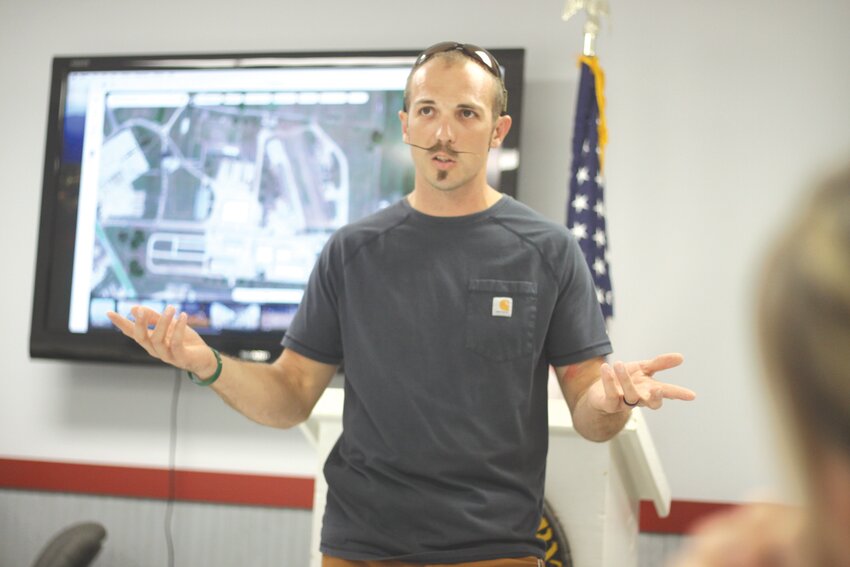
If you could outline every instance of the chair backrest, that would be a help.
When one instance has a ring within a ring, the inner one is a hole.
[[[32,567],[85,567],[90,565],[101,549],[102,543],[106,536],[106,529],[101,525],[94,522],[86,522],[73,525],[56,534],[48,543],[41,552]]]

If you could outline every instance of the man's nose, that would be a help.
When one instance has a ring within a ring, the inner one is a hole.
[[[436,137],[438,141],[445,143],[455,142],[454,131],[448,119],[443,119],[439,124],[436,133]]]

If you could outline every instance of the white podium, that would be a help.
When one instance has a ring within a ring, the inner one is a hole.
[[[574,567],[635,567],[637,563],[638,512],[640,500],[652,500],[658,514],[663,517],[669,515],[670,491],[647,426],[639,409],[633,410],[632,416],[620,434],[607,443],[595,443],[585,440],[574,430],[566,403],[563,399],[549,399],[550,442],[547,466],[546,497],[558,518],[569,542]],[[344,396],[342,388],[328,388],[320,399],[307,422],[301,426],[304,433],[317,448],[318,464],[315,481],[310,567],[320,567],[319,540],[327,487],[321,468],[342,430],[341,417]]]

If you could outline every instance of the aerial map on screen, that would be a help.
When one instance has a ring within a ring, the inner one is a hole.
[[[108,324],[106,310],[125,311],[139,302],[160,309],[169,303],[189,313],[194,327],[212,329],[285,329],[290,322],[317,256],[331,233],[347,223],[379,209],[402,197],[410,165],[400,138],[397,115],[407,72],[403,68],[374,70],[335,69],[243,72],[235,82],[231,71],[145,72],[80,77],[79,93],[68,93],[68,115],[84,114],[79,212],[69,328],[76,333]]]

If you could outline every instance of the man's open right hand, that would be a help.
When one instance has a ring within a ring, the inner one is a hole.
[[[107,315],[112,323],[141,346],[153,357],[178,368],[190,371],[202,378],[210,376],[215,372],[217,364],[214,354],[197,332],[188,325],[188,317],[186,313],[181,313],[175,319],[176,309],[169,305],[161,314],[151,309],[141,306],[135,306],[130,310],[135,322],[114,312],[108,312]]]

